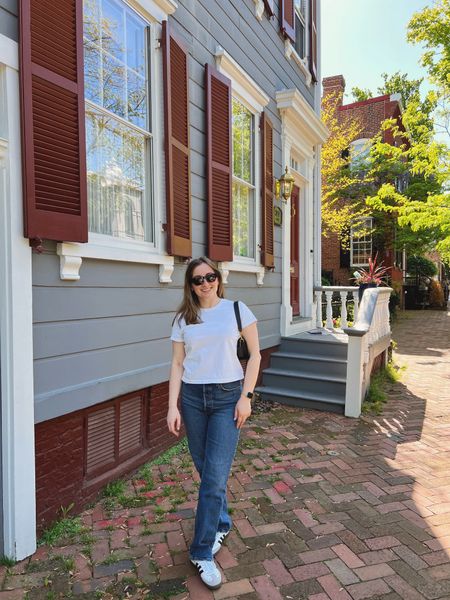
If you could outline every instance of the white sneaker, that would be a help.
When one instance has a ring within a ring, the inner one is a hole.
[[[218,531],[216,534],[214,543],[212,549],[212,553],[214,557],[218,552],[219,552],[226,537],[229,533],[229,531]]]
[[[199,560],[191,559],[192,564],[196,567],[199,573],[201,579],[204,584],[210,589],[217,589],[221,586],[222,582],[221,574],[214,561],[215,560]]]

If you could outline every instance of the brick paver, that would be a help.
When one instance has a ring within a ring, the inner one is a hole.
[[[0,567],[0,598],[38,600],[72,598],[206,600],[280,600],[285,598],[318,600],[399,599],[450,599],[450,315],[442,311],[405,312],[394,325],[393,336],[397,342],[396,361],[407,366],[400,382],[389,385],[389,398],[382,415],[352,420],[338,415],[278,406],[252,417],[244,431],[228,489],[235,527],[217,558],[225,584],[214,593],[204,588],[188,558],[187,548],[192,535],[198,478],[186,453],[160,465],[153,464],[145,479],[130,478],[125,493],[101,500],[80,517],[85,528],[74,537],[63,539],[50,548],[43,546],[29,559],[10,567]]]

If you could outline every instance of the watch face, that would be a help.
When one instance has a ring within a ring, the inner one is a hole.
[[[248,398],[251,399],[253,398],[254,394],[252,392],[248,392],[247,395]]]

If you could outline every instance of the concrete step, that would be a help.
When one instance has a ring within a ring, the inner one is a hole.
[[[307,394],[311,392],[316,394],[336,397],[345,400],[346,379],[343,377],[331,375],[326,371],[320,374],[307,372],[289,370],[284,368],[275,368],[271,366],[263,371],[263,385],[284,390],[291,390]]]
[[[300,408],[304,408],[313,409],[344,414],[345,404],[344,399],[330,395],[326,395],[309,392],[302,392],[295,390],[291,390],[281,389],[277,387],[266,386],[259,387],[254,390],[261,395],[262,399]]]
[[[342,358],[336,358],[299,353],[278,351],[271,354],[271,360],[270,365],[274,368],[280,368],[294,371],[298,371],[321,374],[326,373],[332,376],[346,376],[347,360]]]

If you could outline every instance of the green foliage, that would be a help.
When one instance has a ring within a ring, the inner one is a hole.
[[[86,529],[82,524],[81,518],[77,517],[65,517],[55,523],[50,527],[44,531],[39,541],[39,545],[46,545],[53,546],[75,540],[79,535],[86,531]]]
[[[361,102],[373,97],[373,96],[372,92],[368,89],[364,89],[357,87],[353,87],[351,91],[353,97],[355,102]]]
[[[8,567],[9,568],[14,566],[16,561],[8,556],[2,555],[0,557],[0,566]]]
[[[430,260],[425,257],[421,256],[409,256],[407,262],[407,270],[409,274],[415,276],[419,276],[432,277],[437,274],[437,269],[434,263]]]
[[[116,480],[108,483],[103,490],[102,495],[106,498],[116,498],[124,494],[125,490],[125,482],[122,480]]]
[[[387,393],[388,385],[397,382],[401,379],[401,373],[403,369],[398,367],[391,362],[389,362],[386,367],[376,373],[372,376],[370,386],[362,406],[362,414],[373,414],[377,415],[381,414],[384,406],[388,398]]]

